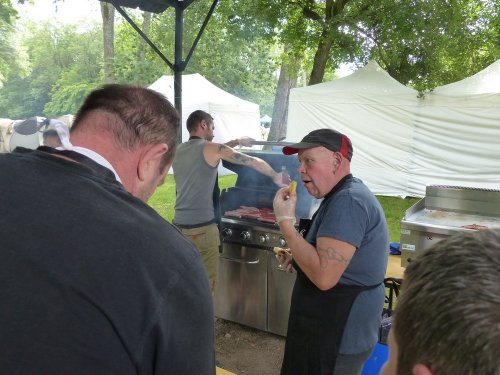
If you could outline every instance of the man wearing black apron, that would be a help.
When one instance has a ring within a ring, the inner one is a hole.
[[[274,202],[274,209],[280,229],[288,244],[293,258],[293,268],[297,270],[297,277],[292,296],[284,358],[281,373],[288,375],[357,375],[361,373],[364,363],[369,357],[378,339],[378,332],[385,295],[383,281],[387,264],[389,244],[387,226],[383,210],[375,197],[364,184],[350,173],[350,163],[353,151],[351,142],[348,137],[331,129],[318,129],[306,135],[301,142],[283,148],[283,153],[287,155],[298,153],[301,181],[312,196],[323,201],[311,220],[308,230],[301,237],[296,229],[295,209],[297,201],[297,195],[287,187],[278,190]],[[290,269],[291,258],[287,259],[281,257],[280,261],[283,267]]]

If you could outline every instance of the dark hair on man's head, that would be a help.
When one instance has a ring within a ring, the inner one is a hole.
[[[399,349],[398,360],[398,375],[412,374],[413,365],[420,363],[429,367],[433,374],[444,375],[500,375],[500,229],[489,229],[476,232],[463,232],[440,241],[417,257],[406,269],[401,294],[398,299],[394,317],[393,334]]]
[[[202,110],[197,110],[191,113],[186,121],[186,127],[189,132],[192,132],[196,130],[198,126],[203,120],[210,124],[211,123],[213,122],[213,117],[208,113]]]
[[[169,149],[163,158],[162,165],[163,169],[173,159],[178,141],[178,133],[180,129],[180,119],[177,111],[172,105],[162,94],[146,88],[120,84],[108,84],[91,92],[87,97],[77,113],[71,128],[71,132],[77,131],[81,127],[82,121],[86,116],[95,111],[102,111],[117,119],[105,124],[95,124],[96,127],[105,126],[113,135],[118,145],[128,150],[132,150],[141,145],[166,143]]]

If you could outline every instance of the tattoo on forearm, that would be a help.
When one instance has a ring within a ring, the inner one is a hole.
[[[242,164],[246,164],[250,162],[251,158],[244,154],[240,153],[235,153],[230,157],[237,163]]]
[[[346,268],[349,263],[351,259],[345,257],[333,248],[329,247],[327,248],[323,248],[319,247],[317,248],[320,261],[320,267],[322,268],[326,268],[329,261],[332,261],[338,264],[345,264]]]

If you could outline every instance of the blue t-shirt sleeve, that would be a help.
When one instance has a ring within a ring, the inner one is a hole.
[[[316,237],[332,237],[338,240],[349,243],[359,248],[365,235],[367,228],[368,216],[366,206],[358,199],[347,192],[342,192],[337,196],[335,196],[325,209]]]

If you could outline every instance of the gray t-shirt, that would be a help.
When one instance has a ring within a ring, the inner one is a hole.
[[[382,282],[384,278],[388,260],[389,247],[388,230],[383,209],[376,198],[361,180],[353,177],[348,177],[343,184],[319,210],[306,237],[307,241],[315,245],[317,237],[331,237],[354,245],[356,250],[352,259],[340,279],[339,284],[366,286],[382,284],[376,288],[361,292],[356,299],[350,313],[344,332],[339,353],[346,354],[354,354],[363,352],[374,346],[378,339],[378,334],[385,295],[385,287]]]
[[[217,174],[217,167],[213,167],[207,163],[204,157],[203,152],[206,141],[202,139],[193,139],[178,146],[173,164],[174,177],[176,185],[176,196],[175,211],[173,222],[180,225],[193,225],[205,223],[214,220],[213,191]]]

